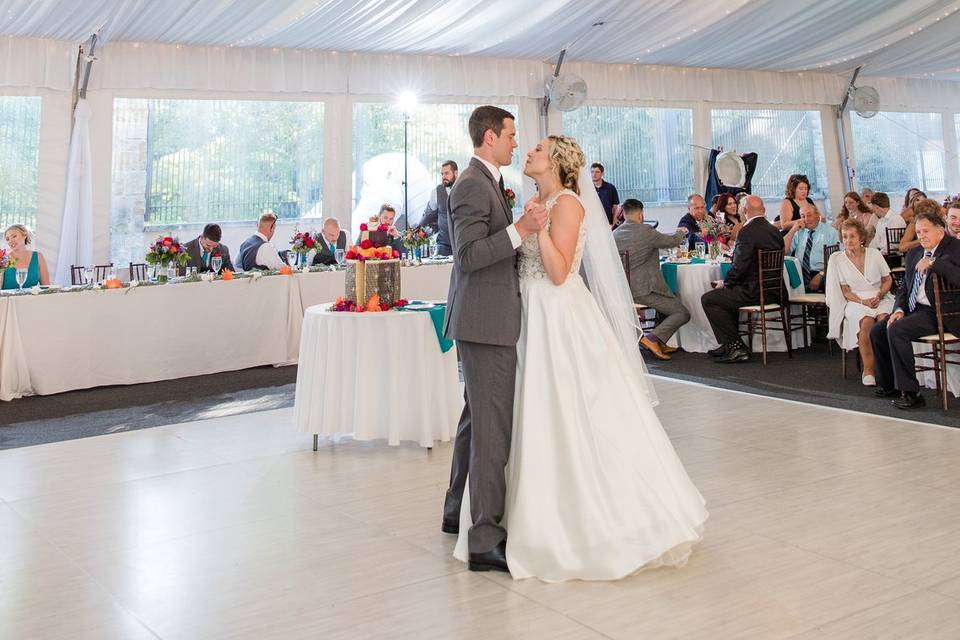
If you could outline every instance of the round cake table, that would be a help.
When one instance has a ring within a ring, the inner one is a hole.
[[[302,326],[295,400],[295,423],[298,430],[314,435],[314,449],[320,435],[334,439],[349,434],[356,440],[387,440],[389,445],[399,445],[401,441],[413,441],[430,448],[435,441],[449,441],[454,434],[463,404],[460,388],[455,347],[442,352],[430,313],[418,311],[392,311],[376,313],[333,312],[328,310],[332,303],[309,307],[305,312]]]

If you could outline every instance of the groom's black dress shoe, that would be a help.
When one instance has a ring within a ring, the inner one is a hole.
[[[874,395],[879,398],[884,398],[893,397],[899,395],[898,391],[894,389],[885,389],[878,386],[874,391]]]
[[[459,522],[452,522],[444,518],[442,521],[441,529],[443,533],[458,535],[459,533]]]
[[[918,393],[906,393],[900,398],[892,401],[892,403],[896,408],[905,410],[908,409],[925,406],[925,400],[923,396]]]
[[[745,349],[735,349],[730,351],[727,355],[715,359],[715,363],[728,364],[746,362],[750,360],[750,353]]]
[[[707,352],[708,355],[715,358],[723,356],[727,354],[727,349],[726,345],[720,345],[718,348],[712,349]]]
[[[509,572],[505,556],[506,541],[502,541],[493,549],[487,552],[481,553],[469,553],[469,558],[468,567],[470,571],[492,571],[490,570]]]

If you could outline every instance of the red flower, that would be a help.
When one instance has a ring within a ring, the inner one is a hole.
[[[360,231],[368,231],[368,225],[365,223],[361,223],[360,227]]]
[[[381,311],[388,311],[390,308],[390,306],[386,303],[381,303],[380,306]]]
[[[173,239],[170,237],[165,237],[161,243],[165,246],[171,246],[173,243]]]
[[[400,258],[400,254],[399,251],[395,250],[393,250],[393,258],[396,259]]]
[[[363,250],[369,249],[373,247],[373,243],[368,239],[364,239],[361,243],[361,249],[365,249]]]
[[[305,245],[308,249],[312,249],[315,245],[313,238],[308,235],[306,235],[304,239],[304,243]]]
[[[174,245],[170,247],[170,252],[173,253],[177,253],[178,251],[178,247]]]
[[[384,224],[380,224],[377,230],[381,232],[385,232],[389,229],[388,225]]]

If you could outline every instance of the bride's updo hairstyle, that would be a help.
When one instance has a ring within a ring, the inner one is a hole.
[[[578,181],[580,170],[585,166],[586,160],[584,153],[574,138],[561,135],[552,135],[548,137],[550,144],[549,158],[557,165],[562,186],[573,191],[579,195],[580,191]]]

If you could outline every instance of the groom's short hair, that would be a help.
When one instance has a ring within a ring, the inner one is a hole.
[[[503,121],[508,118],[514,120],[516,118],[510,112],[498,107],[490,105],[486,105],[476,108],[471,114],[468,125],[469,132],[473,145],[475,149],[482,147],[485,132],[490,129],[499,137],[503,129]]]

